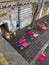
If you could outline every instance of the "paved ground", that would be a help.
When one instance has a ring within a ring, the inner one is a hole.
[[[34,32],[38,32],[40,35],[37,39],[32,39],[32,38],[30,38],[28,39],[28,38],[26,38],[26,35],[24,34],[26,30],[26,28],[23,29],[22,31],[20,30],[17,31],[17,36],[10,39],[10,40],[8,40],[8,42],[1,37],[0,37],[0,52],[2,52],[4,55],[5,57],[8,61],[10,65],[24,65],[25,64],[25,65],[33,65],[33,64],[30,64],[32,62],[33,59],[39,51],[46,43],[49,40],[49,30],[46,31],[43,33],[36,30]],[[18,38],[22,37],[25,38],[27,42],[30,42],[31,44],[27,49],[23,49],[22,51],[19,46],[19,48],[17,46],[15,46],[15,44]],[[48,22],[49,19],[49,16],[47,16],[41,19],[41,20],[39,20],[40,22],[46,20]],[[49,64],[49,62],[47,63],[47,60],[46,60],[46,63],[45,63],[46,65]],[[47,53],[47,57],[49,53]],[[41,65],[42,65],[42,62]],[[18,33],[20,33],[18,34]],[[8,43],[8,42],[10,42]],[[33,43],[33,42],[35,42]],[[9,43],[11,43],[9,44]],[[10,45],[10,44],[12,44]],[[11,45],[13,45],[11,46]],[[14,46],[12,47],[12,46]],[[15,47],[13,48],[13,47]],[[16,48],[14,49],[14,48]],[[34,52],[32,53],[32,52]],[[49,60],[49,58],[48,59]],[[27,60],[25,61],[25,60]],[[26,62],[26,61],[28,61]],[[27,63],[27,62],[29,62]],[[21,31],[21,32],[20,31]],[[24,32],[24,33],[23,32]],[[16,50],[15,50],[16,49]],[[17,52],[18,51],[18,52]],[[20,54],[19,54],[20,53]],[[47,63],[47,64],[46,64]]]
[[[30,43],[30,46],[27,48],[22,50],[20,49],[21,47],[16,46],[15,42],[16,44],[16,39],[18,38],[15,37],[10,40],[7,41],[19,52],[28,63],[32,63],[30,62],[32,61],[34,57],[44,45],[49,39],[49,31],[47,31],[43,33],[36,39],[31,40],[33,39],[32,38],[28,40],[28,38],[23,38],[27,40],[26,41]],[[33,53],[33,54],[32,55],[32,53]]]
[[[21,30],[17,30],[17,35],[9,40],[6,40],[16,49],[25,60],[30,64],[32,60],[33,60],[36,55],[45,44],[49,39],[49,30],[45,31],[44,33],[37,30],[33,30],[35,29],[31,30],[33,31],[40,34],[38,38],[36,38],[36,39],[31,37],[30,39],[30,37],[26,37],[26,32],[28,29],[28,27],[25,28]],[[21,47],[23,46],[18,46],[20,47],[16,46],[17,39],[21,38],[21,37],[25,39],[29,44],[30,42],[30,46],[27,48],[22,50]],[[38,21],[38,22],[47,21],[48,23],[49,17],[48,16],[43,18],[39,20]],[[33,53],[32,54],[32,52],[33,52]]]
[[[28,65],[28,64],[18,52],[8,43],[5,39],[0,36],[0,53],[3,53],[4,57],[5,57],[9,64],[10,65]]]

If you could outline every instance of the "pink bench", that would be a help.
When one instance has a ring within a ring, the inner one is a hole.
[[[20,44],[25,48],[26,48],[30,45],[22,38],[21,38],[16,42],[20,42],[18,43]]]
[[[26,34],[29,36],[31,36],[35,38],[36,38],[40,35],[31,31],[28,31]]]
[[[20,38],[20,40],[19,38],[17,42],[21,44],[22,43],[25,41],[23,38]]]
[[[26,48],[30,45],[26,42],[25,42],[21,44],[24,48]]]

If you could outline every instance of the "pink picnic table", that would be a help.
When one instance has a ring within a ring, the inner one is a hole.
[[[27,34],[28,35],[33,37],[36,38],[40,35],[31,31],[28,31]]]
[[[40,23],[37,23],[36,25],[38,29],[42,31],[46,31],[48,28],[44,26]]]
[[[20,42],[18,43],[20,44],[25,48],[26,48],[30,45],[22,38],[21,38],[16,42]]]
[[[40,62],[44,62],[46,58],[46,56],[42,54],[40,54],[37,59],[37,63],[40,64]]]

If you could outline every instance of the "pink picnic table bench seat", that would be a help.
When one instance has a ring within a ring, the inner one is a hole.
[[[37,23],[35,24],[37,28],[41,31],[46,31],[48,29],[45,25],[44,27],[41,23]]]
[[[25,48],[26,48],[30,45],[26,42],[23,42],[21,45]]]
[[[26,48],[30,45],[22,38],[20,38],[20,40],[19,38],[17,42],[20,44],[25,48]]]
[[[22,43],[26,41],[22,38],[20,38],[16,41],[21,44]]]
[[[36,38],[40,35],[31,31],[29,31],[25,33],[29,36],[33,36],[32,37]]]

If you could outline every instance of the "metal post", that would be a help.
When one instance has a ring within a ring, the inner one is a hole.
[[[20,6],[18,4],[18,16],[19,26],[19,30],[20,28]]]

